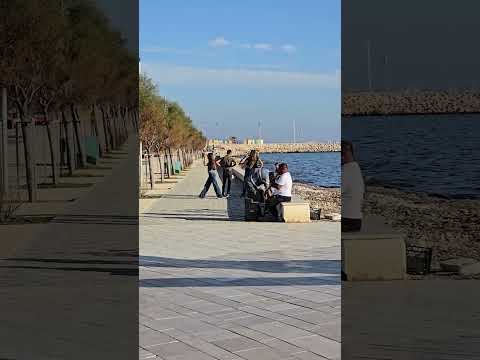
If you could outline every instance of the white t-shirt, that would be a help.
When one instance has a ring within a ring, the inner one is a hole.
[[[357,162],[350,162],[342,165],[342,185],[341,189],[342,197],[342,217],[354,219],[362,219],[362,205],[364,197],[364,183],[360,167]]]
[[[275,182],[276,184],[281,185],[280,189],[276,190],[274,194],[283,196],[287,197],[291,197],[292,195],[292,187],[293,183],[291,175],[288,171],[278,177]]]

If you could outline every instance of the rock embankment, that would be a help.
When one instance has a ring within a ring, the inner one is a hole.
[[[341,192],[340,188],[325,188],[313,186],[313,185],[295,182],[293,190],[296,195],[309,202],[312,209],[321,209],[321,216],[323,217],[328,214],[341,214]]]
[[[405,114],[456,113],[473,113],[480,112],[480,93],[469,91],[407,91],[403,92],[364,92],[345,94],[342,97],[342,115],[382,115]]]
[[[439,263],[448,259],[466,257],[480,261],[480,200],[454,200],[442,199],[419,194],[407,193],[398,190],[368,186],[366,194],[366,200],[364,204],[364,213],[369,214],[377,214],[382,216],[396,229],[404,233],[408,244],[431,247],[433,251],[432,265],[438,267]]]
[[[340,143],[336,142],[332,142],[330,143],[300,143],[292,144],[294,143],[274,144],[238,144],[216,145],[217,150],[224,150],[231,149],[234,155],[242,155],[253,149],[258,149],[262,153],[297,153],[320,152],[336,152],[340,151]]]

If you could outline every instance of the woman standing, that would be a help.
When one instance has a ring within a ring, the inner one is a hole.
[[[257,167],[263,167],[263,162],[260,158],[259,156],[259,152],[256,150],[251,150],[249,155],[240,162],[240,165],[244,165],[243,166],[245,170],[243,186],[243,191],[241,196],[244,197],[246,194],[247,188],[246,183],[247,185],[247,180],[251,173],[252,169],[256,168]]]
[[[208,192],[211,185],[213,184],[215,192],[218,198],[222,198],[221,190],[217,180],[218,178],[217,167],[220,166],[220,159],[215,159],[213,153],[208,153],[207,158],[207,162],[206,166],[208,167],[208,177],[205,184],[203,189],[199,196],[200,198],[204,198]]]

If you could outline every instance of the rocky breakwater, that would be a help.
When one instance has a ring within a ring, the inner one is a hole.
[[[480,93],[469,91],[406,91],[402,92],[369,92],[347,93],[342,96],[342,115],[350,116],[359,115],[385,115],[408,114],[461,113],[476,113],[480,112]]]
[[[331,142],[329,143],[295,143],[297,144],[290,143],[268,144],[228,144],[216,145],[217,149],[222,150],[231,149],[234,155],[241,155],[253,149],[257,149],[262,153],[302,153],[325,152],[336,152],[340,151],[340,143],[336,142]]]

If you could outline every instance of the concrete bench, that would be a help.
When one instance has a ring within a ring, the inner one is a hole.
[[[310,204],[299,197],[293,196],[291,202],[287,203],[281,203],[277,205],[277,209],[284,222],[289,223],[306,223],[310,222]],[[244,180],[244,170],[239,166],[235,166],[233,169],[234,176],[243,182]]]
[[[367,216],[363,222],[362,230],[359,232],[348,232],[342,233],[342,269],[348,280],[356,280],[360,281],[371,280],[400,280],[406,278],[406,245],[403,237],[386,224],[383,218],[379,216]]]
[[[277,209],[281,218],[287,223],[306,223],[310,222],[310,204],[302,199],[295,196],[293,196],[291,202],[284,202],[277,205]]]

